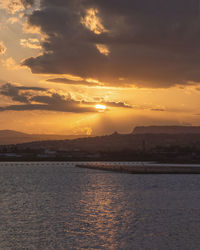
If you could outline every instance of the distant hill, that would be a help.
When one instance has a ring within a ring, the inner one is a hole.
[[[72,140],[60,140],[44,141],[21,144],[16,145],[19,148],[40,149],[45,149],[65,151],[88,152],[92,153],[103,152],[123,151],[146,150],[150,150],[158,146],[187,146],[196,145],[200,148],[200,134],[115,134],[110,135],[106,136],[93,137],[76,139]]]
[[[22,136],[26,136],[27,134],[20,132],[12,130],[0,130],[0,138],[3,137],[11,137],[15,136],[19,137]]]
[[[71,136],[43,135],[31,135],[9,131],[0,132],[0,141],[3,141],[1,135],[7,134],[5,145],[0,145],[0,152],[4,155],[0,155],[1,160],[8,160],[12,159],[17,160],[51,160],[53,159],[57,161],[62,160],[74,160],[78,161],[87,160],[102,161],[106,160],[113,161],[118,160],[122,161],[126,160],[133,161],[157,161],[166,162],[189,163],[196,162],[200,163],[200,135],[199,128],[187,127],[141,127],[135,129],[134,133],[128,134],[121,134],[115,133],[105,136],[87,137],[75,139]],[[15,154],[19,154],[20,158],[16,157],[14,158],[6,155],[8,153]],[[9,140],[14,141],[16,145],[9,145],[5,146],[6,142],[8,144]],[[20,143],[22,140],[29,142]],[[16,144],[17,140],[21,141],[17,144]]]
[[[85,151],[93,153],[106,151],[108,152],[112,151],[141,150],[149,150],[158,146],[186,146],[197,145],[200,149],[200,127],[168,126],[151,126],[147,127],[136,127],[133,133],[129,134],[121,134],[115,133],[110,135],[104,136],[89,137],[81,135],[77,136],[59,135],[36,135],[26,134],[15,131],[0,131],[0,145],[17,144],[17,147],[21,148],[40,149],[38,148],[65,151]]]
[[[0,145],[4,145],[15,144],[32,142],[37,141],[57,140],[62,140],[75,139],[79,138],[88,137],[87,135],[52,135],[30,134],[24,133],[12,130],[0,130]]]
[[[198,126],[194,127],[196,126],[148,126],[144,127],[140,126],[134,129],[133,134],[200,134],[200,127]]]

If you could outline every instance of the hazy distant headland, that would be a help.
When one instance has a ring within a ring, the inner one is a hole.
[[[200,126],[139,126],[134,129],[133,134],[200,134]]]
[[[30,134],[12,130],[0,130],[0,145],[4,145],[17,144],[41,141],[64,140],[72,140],[82,138],[95,137],[95,136],[83,135],[67,135],[45,134]],[[128,135],[151,134],[200,134],[200,126],[196,127],[192,126],[139,126],[134,128],[133,132]],[[126,134],[118,134],[116,131],[114,134],[109,136],[111,136],[115,135],[122,136]],[[95,138],[100,138],[100,136],[96,136],[97,137]]]
[[[63,160],[67,161],[86,160],[124,161],[143,161],[176,162],[190,162],[188,163],[196,162],[200,163],[200,127],[168,126],[151,126],[147,127],[136,127],[131,134],[120,134],[116,132],[110,135],[92,137],[76,138],[70,139],[64,136],[44,135],[30,135],[11,131],[0,131],[0,143],[7,138],[6,145],[0,145],[0,160],[7,160],[13,159],[22,160]],[[22,143],[8,143],[10,141],[17,141],[30,140],[35,139],[30,142]]]
[[[4,145],[15,144],[31,142],[36,141],[56,140],[64,140],[80,138],[87,137],[86,135],[65,135],[47,134],[33,134],[23,133],[18,131],[10,130],[0,130],[0,145]]]

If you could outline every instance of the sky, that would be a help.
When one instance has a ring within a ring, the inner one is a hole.
[[[0,129],[10,129],[30,133],[103,135],[112,133],[116,131],[120,133],[130,133],[135,126],[162,125],[200,125],[200,0],[153,0],[149,1],[139,0],[13,0],[0,0]]]

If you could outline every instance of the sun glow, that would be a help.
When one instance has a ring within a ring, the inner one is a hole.
[[[104,105],[98,104],[94,107],[98,110],[100,111],[104,111],[108,108]]]

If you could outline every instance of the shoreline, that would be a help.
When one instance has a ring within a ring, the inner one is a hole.
[[[169,166],[169,164],[165,166],[166,165],[161,164],[137,165],[139,164],[132,165],[126,166],[128,165],[110,164],[82,164],[76,164],[76,167],[81,168],[91,169],[98,170],[109,171],[122,173],[137,174],[200,174],[200,165],[195,165],[197,166],[186,164],[179,164],[181,165],[176,164]]]

